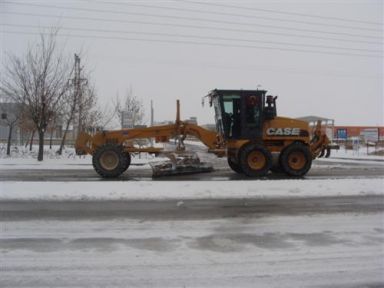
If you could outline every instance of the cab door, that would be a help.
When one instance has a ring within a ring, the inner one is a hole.
[[[262,136],[263,113],[264,103],[265,91],[243,91],[241,97],[242,101],[242,105],[241,109],[242,113],[242,133],[241,138],[245,139],[256,140],[261,140]]]
[[[241,115],[241,98],[239,94],[231,91],[227,91],[221,95],[222,103],[222,109],[223,113],[222,117],[223,121],[222,121],[224,129],[224,134],[227,139],[240,139],[241,135],[242,128]]]

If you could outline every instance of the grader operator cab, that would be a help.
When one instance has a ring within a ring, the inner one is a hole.
[[[131,161],[131,154],[145,152],[158,154],[164,152],[162,148],[150,147],[137,147],[132,144],[134,140],[146,138],[154,138],[159,141],[166,142],[172,138],[178,141],[177,149],[174,153],[166,152],[171,162],[164,165],[152,166],[154,176],[160,176],[212,171],[207,163],[200,163],[199,159],[189,153],[185,153],[184,139],[189,135],[197,138],[208,147],[208,151],[220,157],[227,156],[228,163],[231,169],[238,173],[253,177],[265,176],[269,171],[276,172],[283,172],[290,176],[300,177],[306,174],[311,167],[312,160],[325,154],[329,157],[331,148],[329,139],[321,130],[321,123],[319,122],[311,137],[308,122],[277,116],[276,107],[276,97],[266,95],[266,90],[216,90],[210,92],[207,96],[211,105],[215,108],[216,131],[211,131],[197,125],[180,120],[180,110],[178,100],[177,107],[176,120],[174,124],[158,126],[110,131],[103,131],[92,135],[81,133],[76,142],[75,146],[77,154],[91,154],[93,165],[97,173],[103,177],[110,178],[117,177],[127,170]]]
[[[263,119],[273,119],[276,115],[275,97],[268,96],[268,106],[264,107],[266,91],[262,90],[251,91],[239,90],[214,90],[207,96],[211,98],[211,105],[213,105],[215,110],[215,118],[218,132],[227,140],[232,139],[261,139],[262,135],[262,129]]]

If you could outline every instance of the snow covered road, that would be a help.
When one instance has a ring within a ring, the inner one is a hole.
[[[3,182],[0,203],[0,287],[369,287],[384,287],[384,210],[383,179],[346,179],[340,180],[221,181],[141,182]]]
[[[2,218],[0,245],[0,287],[384,287],[384,254],[383,245],[384,239],[383,208],[381,200],[381,210],[355,207],[354,212],[330,213],[323,211],[304,212],[296,215],[289,215],[289,208],[284,215],[275,215],[266,211],[262,213],[229,214],[225,217],[176,218],[162,217],[149,211],[140,217],[100,217],[96,215],[79,218],[63,218],[35,217],[20,219]]]

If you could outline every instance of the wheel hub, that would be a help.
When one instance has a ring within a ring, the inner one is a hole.
[[[100,158],[100,163],[104,169],[109,170],[113,170],[118,167],[119,162],[119,158],[117,154],[113,151],[105,151]]]
[[[248,158],[247,157],[249,167],[254,170],[258,170],[262,169],[265,165],[266,163],[266,159],[262,152],[258,151],[253,151],[249,153]]]
[[[306,159],[304,154],[300,152],[292,152],[288,157],[288,165],[293,169],[298,170],[302,169],[305,165],[306,163]]]

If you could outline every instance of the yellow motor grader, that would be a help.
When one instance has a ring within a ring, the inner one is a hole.
[[[157,154],[165,152],[163,149],[154,147],[137,147],[132,143],[138,139],[155,138],[157,142],[167,142],[171,139],[177,140],[177,145],[175,153],[166,152],[171,160],[171,165],[158,165],[154,171],[154,176],[171,175],[182,173],[190,173],[210,170],[205,163],[200,163],[198,159],[185,152],[185,146],[183,142],[186,136],[194,136],[208,147],[208,151],[220,157],[226,156],[230,167],[233,171],[252,177],[264,177],[269,171],[278,172],[283,172],[290,176],[299,177],[304,176],[311,167],[312,160],[325,154],[328,158],[332,147],[327,136],[321,132],[320,121],[311,136],[311,130],[307,122],[278,116],[276,112],[276,97],[266,95],[266,90],[219,90],[215,89],[206,96],[215,112],[216,131],[211,131],[197,125],[186,122],[180,120],[180,106],[177,100],[177,107],[176,120],[174,124],[141,128],[126,129],[111,131],[102,131],[92,135],[82,132],[76,141],[75,147],[77,154],[91,154],[94,168],[99,175],[106,178],[118,177],[129,168],[132,153],[144,152]]]

